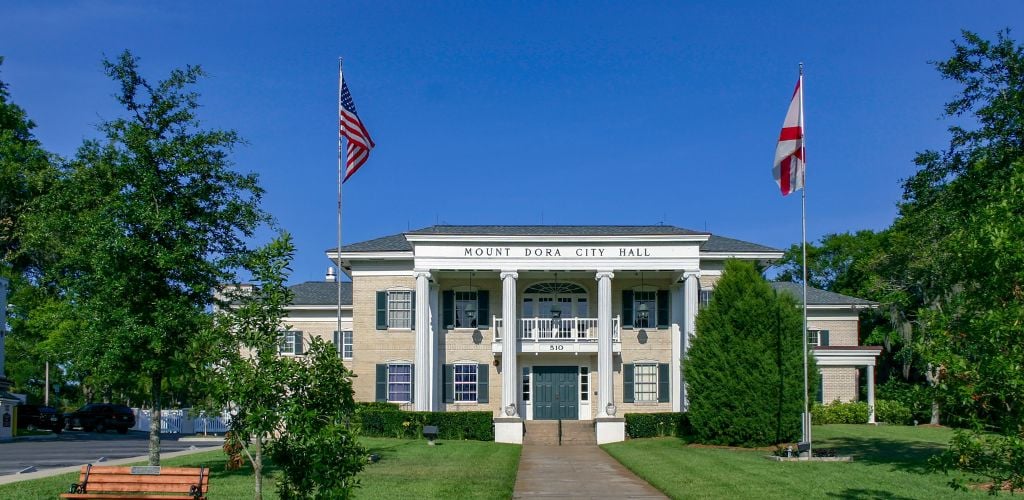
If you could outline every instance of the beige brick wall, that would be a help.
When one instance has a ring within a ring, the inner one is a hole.
[[[376,330],[376,291],[403,288],[412,290],[416,288],[414,277],[392,276],[361,276],[353,280],[353,360],[348,364],[356,376],[353,383],[356,401],[374,401],[376,393],[375,378],[376,364],[399,360],[411,363],[415,362],[415,331],[407,329]]]
[[[854,317],[853,319],[829,320],[815,319],[809,312],[808,323],[808,328],[812,330],[829,330],[829,346],[854,346],[859,345],[858,332],[858,320]]]
[[[857,401],[857,395],[858,369],[851,367],[824,367],[820,369],[821,374],[823,402],[828,403],[837,400],[844,402]]]

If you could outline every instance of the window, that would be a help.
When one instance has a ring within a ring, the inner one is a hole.
[[[658,402],[658,368],[657,364],[650,364],[635,364],[634,381],[634,402]]]
[[[474,363],[472,364],[456,364],[454,367],[454,402],[476,402],[478,399],[477,395],[478,383],[478,365]]]
[[[387,383],[387,400],[390,402],[410,402],[412,399],[412,364],[389,364],[387,372],[388,376]]]
[[[531,369],[528,367],[524,367],[522,370],[522,386],[523,402],[530,401],[530,387]]]
[[[412,291],[389,291],[387,295],[388,297],[388,327],[393,328],[403,328],[410,329],[412,326]]]
[[[334,331],[334,344],[340,357],[345,360],[351,360],[353,352],[353,331],[344,331],[339,335],[339,331]]]
[[[580,402],[589,400],[589,367],[580,367]]]
[[[455,299],[455,328],[476,328],[478,324],[478,316],[477,304],[478,299],[476,291],[455,291],[454,295]],[[471,319],[466,313],[467,309],[476,311]]]
[[[822,346],[822,339],[821,330],[813,330],[809,329],[807,338],[809,346]]]
[[[634,313],[635,319],[634,324],[634,328],[654,328],[656,324],[657,311],[656,304],[657,291],[635,291],[633,295],[634,299]],[[641,311],[641,305],[646,305],[646,318]]]
[[[302,333],[298,331],[286,331],[281,333],[279,348],[279,354],[284,355],[297,355],[302,353],[302,341],[301,337]]]
[[[701,289],[699,292],[699,305],[698,309],[702,310],[708,307],[713,297],[714,290],[709,288],[710,289]]]

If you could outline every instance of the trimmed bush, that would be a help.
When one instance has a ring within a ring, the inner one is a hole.
[[[400,407],[398,403],[381,402],[377,401],[373,401],[371,402],[357,402],[357,412],[365,409],[388,410],[395,411],[399,411]]]
[[[690,396],[689,417],[697,442],[719,445],[762,446],[798,440],[800,435],[804,396],[804,380],[802,338],[803,322],[797,302],[788,295],[775,292],[751,263],[729,260],[710,303],[697,315],[697,334],[683,366]],[[810,393],[816,392],[817,377],[811,377]],[[817,373],[811,357],[810,373]]]
[[[690,435],[689,418],[683,413],[677,413],[667,412],[665,413],[628,413],[624,415],[627,436],[632,439],[654,437],[684,437]]]
[[[869,411],[867,403],[863,402],[846,402],[834,401],[826,405],[815,403],[812,407],[812,422],[814,425],[837,424],[866,424],[868,421]]]
[[[898,401],[880,400],[876,400],[875,411],[876,421],[897,425],[909,425],[913,419],[913,412],[906,406]]]
[[[387,408],[362,407],[355,414],[363,436],[415,439],[423,438],[422,432],[424,425],[438,426],[439,439],[454,440],[471,440],[492,441],[494,437],[492,413],[484,411],[462,412],[421,412],[403,411]]]
[[[911,411],[911,419],[907,420],[909,425],[915,419],[926,424],[931,418],[932,393],[922,384],[909,383],[892,378],[883,384],[876,386],[876,396],[879,400],[896,401],[900,403]]]

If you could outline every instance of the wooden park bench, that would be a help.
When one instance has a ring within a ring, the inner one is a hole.
[[[209,481],[209,469],[204,467],[195,468],[148,466],[102,466],[84,465],[81,469],[79,481],[71,485],[70,492],[59,495],[63,499],[148,499],[171,500],[205,500]]]

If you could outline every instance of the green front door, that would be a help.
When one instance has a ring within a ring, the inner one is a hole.
[[[578,419],[578,368],[574,366],[534,366],[533,371],[533,419],[538,420],[574,420]]]

